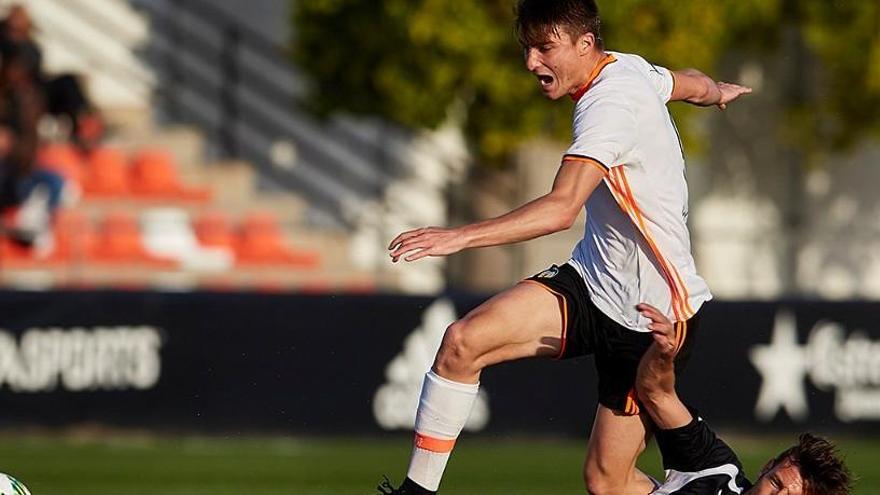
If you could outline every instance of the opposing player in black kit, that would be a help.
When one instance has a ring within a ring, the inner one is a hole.
[[[685,406],[675,391],[674,361],[678,348],[679,328],[653,306],[643,304],[638,306],[639,312],[653,322],[647,326],[653,332],[654,342],[641,360],[637,376],[636,386],[639,399],[657,427],[655,433],[667,475],[665,482],[652,493],[656,495],[725,495],[736,494],[759,495],[846,495],[851,491],[851,475],[832,444],[826,440],[807,433],[800,436],[798,444],[786,450],[767,463],[754,484],[747,479],[738,458],[731,448],[716,435],[695,411]]]

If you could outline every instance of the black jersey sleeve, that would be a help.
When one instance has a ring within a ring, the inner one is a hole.
[[[700,471],[727,464],[731,464],[741,467],[740,461],[730,447],[719,438],[700,417],[694,414],[694,419],[687,425],[679,428],[656,431],[656,437],[663,459],[664,469],[673,469],[677,471],[688,472]]]
[[[728,445],[720,439],[694,411],[694,418],[688,425],[674,429],[657,431],[655,435],[663,458],[664,467],[667,471],[667,480],[656,493],[666,494],[699,495],[708,494],[712,495],[741,493],[751,487],[751,483],[747,480],[738,457]]]

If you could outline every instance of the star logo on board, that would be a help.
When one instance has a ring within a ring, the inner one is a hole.
[[[755,416],[762,421],[771,421],[780,410],[784,410],[790,418],[796,421],[803,421],[809,413],[806,395],[805,379],[809,370],[808,353],[806,348],[798,344],[796,322],[792,313],[784,310],[776,316],[770,344],[754,346],[749,353],[749,358],[760,374],[763,380],[755,407]]]
[[[373,411],[376,421],[382,429],[391,430],[400,429],[409,430],[413,428],[425,373],[430,369],[448,326],[458,318],[453,302],[445,298],[437,300],[428,307],[422,316],[421,324],[404,339],[402,351],[393,358],[385,370],[386,381],[376,391],[373,401]],[[481,388],[464,429],[468,431],[479,431],[487,426],[489,419],[489,401],[485,390]]]

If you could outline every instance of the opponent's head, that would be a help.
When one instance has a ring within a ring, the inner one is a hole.
[[[552,99],[574,93],[585,84],[594,63],[603,50],[603,44],[600,34],[600,20],[596,0],[519,0],[517,7],[516,31],[524,52],[527,69],[536,75],[544,95]]]
[[[797,495],[848,495],[852,488],[852,476],[833,444],[826,440],[805,432],[799,438],[799,443],[783,452],[766,464],[754,487],[746,493],[750,495],[769,495],[774,494]]]

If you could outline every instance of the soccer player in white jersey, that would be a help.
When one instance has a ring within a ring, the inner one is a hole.
[[[446,256],[465,249],[520,242],[571,228],[581,208],[587,208],[586,232],[567,263],[553,267],[491,298],[448,328],[431,370],[426,374],[417,414],[414,449],[405,481],[398,489],[385,482],[379,490],[389,494],[436,493],[450,453],[466,421],[478,391],[481,370],[490,365],[528,357],[564,359],[594,354],[599,379],[598,404],[583,473],[587,489],[592,494],[647,494],[655,484],[634,467],[650,433],[633,390],[638,361],[653,341],[645,320],[635,307],[644,301],[660,309],[681,328],[682,348],[676,359],[680,370],[691,348],[701,305],[712,297],[703,279],[696,272],[687,229],[688,197],[683,154],[677,133],[665,104],[670,101],[684,101],[703,106],[724,106],[751,90],[737,85],[718,83],[696,70],[672,71],[648,63],[639,56],[604,51],[596,0],[519,0],[517,8],[517,27],[527,70],[534,74],[544,95],[553,100],[568,96],[575,100],[573,143],[562,161],[550,192],[500,217],[456,228],[424,228],[399,234],[389,245],[391,260],[411,262],[429,256]]]
[[[833,444],[825,439],[806,433],[799,437],[798,443],[767,462],[754,484],[748,480],[737,456],[731,448],[717,436],[701,417],[681,401],[675,389],[675,357],[681,346],[681,326],[670,321],[668,317],[652,306],[643,303],[637,309],[652,322],[648,325],[655,341],[642,358],[637,372],[636,389],[645,411],[653,420],[657,442],[662,455],[666,478],[663,484],[652,493],[662,495],[848,495],[852,488],[852,475]]]

